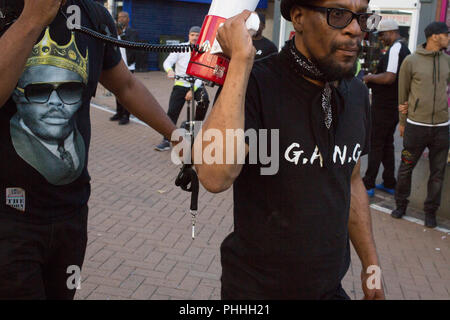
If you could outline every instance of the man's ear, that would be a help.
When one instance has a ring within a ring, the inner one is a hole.
[[[440,42],[439,41],[439,35],[435,34],[434,33],[431,37],[432,41],[436,43]]]
[[[302,33],[303,31],[304,22],[305,18],[305,9],[299,6],[293,6],[290,13],[291,15],[291,20],[295,30],[296,30],[296,32]]]

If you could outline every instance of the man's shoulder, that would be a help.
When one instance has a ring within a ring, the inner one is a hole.
[[[111,17],[112,18],[108,10],[104,6],[99,3],[95,1],[84,1],[87,7],[85,8],[90,11],[89,14],[94,13],[98,15],[97,18],[103,19],[107,17]],[[95,12],[90,12],[93,11]]]
[[[390,48],[391,51],[400,51],[402,47],[402,43],[400,41],[396,41]]]
[[[450,55],[445,52],[443,52],[443,55],[446,60],[450,63]]]
[[[277,46],[273,43],[274,42],[269,39],[263,36],[262,39],[267,43],[273,46],[274,47],[275,47]]]
[[[265,78],[275,74],[279,73],[280,69],[279,60],[278,54],[273,54],[266,57],[256,60],[255,61],[253,66],[252,73],[254,76],[259,77]]]
[[[360,79],[354,77],[350,79],[346,79],[341,82],[339,86],[339,92],[343,97],[345,101],[346,106],[350,107],[351,111],[354,108],[359,109],[363,106],[367,113],[370,107],[369,91],[367,87]]]
[[[414,65],[414,62],[418,60],[416,59],[420,59],[420,55],[419,55],[415,52],[411,54],[410,54],[404,58],[406,59],[403,60],[403,64],[410,64]]]
[[[351,94],[355,93],[358,94],[365,93],[363,94],[368,94],[369,92],[367,86],[359,79],[355,77],[352,77],[354,78],[344,80],[343,82],[344,86],[347,86],[348,90],[350,93]]]

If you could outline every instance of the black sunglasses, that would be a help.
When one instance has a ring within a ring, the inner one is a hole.
[[[324,7],[309,5],[302,5],[300,6],[305,7],[315,11],[327,13],[327,21],[328,25],[334,28],[339,29],[343,29],[346,27],[356,18],[360,27],[363,32],[373,32],[377,28],[379,23],[382,17],[372,12],[360,13],[356,13],[350,10],[342,8],[334,8]]]
[[[64,104],[71,105],[79,103],[82,99],[82,96],[85,85],[80,82],[60,82],[56,83],[35,83],[29,84],[24,88],[17,87],[17,90],[23,93],[25,97],[30,103],[34,103],[43,104],[48,102],[53,91],[56,91],[58,96]]]

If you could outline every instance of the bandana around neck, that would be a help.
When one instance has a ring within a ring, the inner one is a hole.
[[[335,142],[335,130],[337,126],[337,115],[344,107],[343,99],[338,90],[332,83],[327,81],[325,76],[314,63],[297,50],[294,38],[286,43],[285,47],[281,51],[281,57],[287,61],[290,67],[297,75],[325,83],[325,84],[318,97],[315,98],[311,109],[311,126],[313,130],[315,141],[324,160],[323,162],[326,167],[330,165]]]

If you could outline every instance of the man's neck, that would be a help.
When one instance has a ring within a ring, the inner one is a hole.
[[[433,52],[437,52],[441,50],[439,46],[429,41],[426,43],[425,50]]]
[[[300,53],[304,55],[307,59],[311,59],[311,56],[301,40],[297,33],[294,39],[295,43],[295,46]],[[325,83],[318,80],[311,79],[303,75],[304,79],[316,85],[321,87],[325,86]]]
[[[400,37],[399,35],[395,37],[392,41],[390,45],[391,46],[396,42],[400,40],[401,39],[401,35]]]

